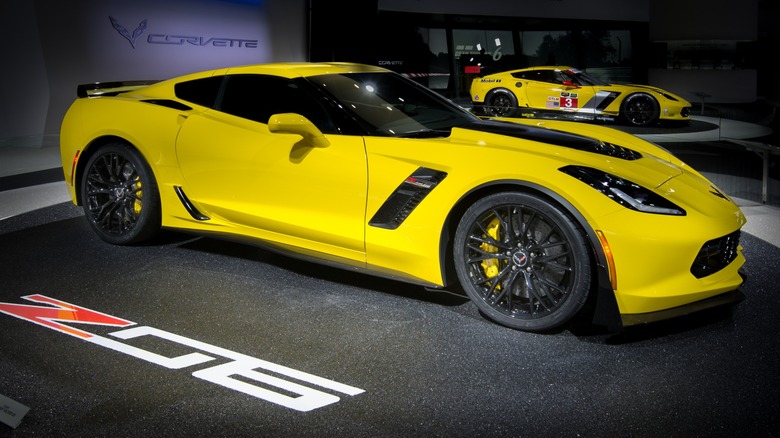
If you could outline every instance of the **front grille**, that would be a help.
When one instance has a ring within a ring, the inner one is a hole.
[[[737,257],[739,244],[740,232],[739,230],[726,236],[706,242],[697,255],[691,268],[691,273],[697,278],[701,278],[716,273],[728,265]]]

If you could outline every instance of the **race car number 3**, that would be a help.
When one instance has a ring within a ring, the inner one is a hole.
[[[577,108],[578,106],[578,99],[574,97],[561,97],[560,102],[561,102],[560,106],[563,108]]]

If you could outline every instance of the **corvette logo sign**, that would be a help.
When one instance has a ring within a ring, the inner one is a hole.
[[[248,39],[183,35],[179,35],[160,33],[150,33],[146,39],[148,44],[167,45],[185,45],[223,47],[252,48],[258,48],[259,42],[257,39]],[[147,29],[147,19],[142,20],[136,28],[131,32],[120,23],[116,18],[109,16],[112,27],[123,37],[128,40],[135,50],[138,41]]]
[[[111,22],[113,27],[125,38],[130,42],[133,48],[135,48],[136,42],[146,29],[147,22],[145,18],[133,32],[132,34],[113,17],[109,16]]]
[[[310,386],[322,388],[335,392],[352,396],[362,394],[364,390],[283,366],[147,326],[136,326],[137,323],[37,294],[21,297],[26,300],[47,305],[41,306],[6,303],[0,303],[0,312],[7,314],[115,351],[123,353],[173,370],[177,370],[212,361],[218,356],[230,361],[191,373],[194,377],[292,409],[305,412],[338,402],[340,397]],[[167,357],[121,342],[142,336],[152,336],[197,350],[177,357]],[[109,334],[118,340],[101,336],[73,327],[68,324],[86,324],[122,328]],[[247,381],[258,382],[263,386],[253,385]],[[267,374],[257,370],[267,370],[275,375]],[[280,393],[268,388],[279,388]],[[241,376],[241,381],[231,376]],[[303,383],[295,383],[287,378]]]

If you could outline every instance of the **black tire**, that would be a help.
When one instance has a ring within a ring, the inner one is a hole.
[[[485,111],[487,115],[499,117],[515,117],[518,113],[518,104],[516,96],[508,90],[504,89],[494,89],[489,92],[485,100]]]
[[[493,194],[477,201],[466,211],[459,224],[454,239],[454,261],[460,283],[469,297],[487,318],[502,325],[529,332],[545,332],[559,327],[570,321],[582,308],[586,301],[591,287],[591,259],[584,233],[572,219],[558,208],[539,197],[529,194],[512,192]]]
[[[113,244],[124,245],[139,243],[152,237],[161,229],[161,211],[158,187],[150,168],[136,150],[123,143],[112,143],[100,147],[89,159],[86,165],[81,184],[83,209],[90,225],[97,234],[105,241]]]
[[[626,97],[621,106],[620,114],[627,123],[634,126],[647,126],[655,123],[659,120],[660,112],[660,106],[656,99],[650,95],[645,93],[636,93]]]

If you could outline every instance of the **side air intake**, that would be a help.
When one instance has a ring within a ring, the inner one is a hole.
[[[447,173],[425,168],[418,168],[414,173],[407,177],[383,204],[369,222],[370,226],[389,229],[396,229],[405,221],[414,210],[433,189],[446,177]]]

